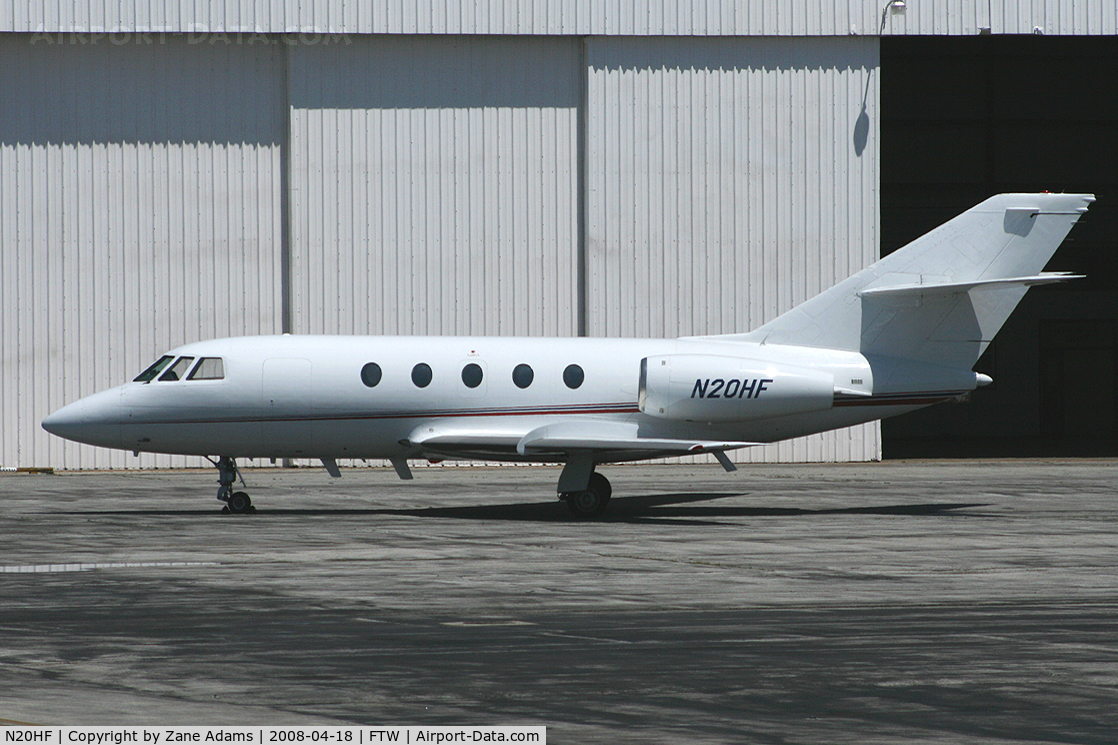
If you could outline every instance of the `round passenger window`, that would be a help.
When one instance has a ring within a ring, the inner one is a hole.
[[[524,389],[530,386],[534,378],[534,371],[528,364],[519,364],[513,369],[512,377],[514,384],[519,388]]]
[[[370,362],[363,366],[361,373],[361,381],[368,387],[374,387],[378,385],[382,378],[382,371],[380,367],[377,363]]]
[[[468,363],[462,370],[461,376],[464,384],[469,388],[477,388],[481,383],[483,379],[483,370],[478,364],[472,363]]]
[[[420,388],[424,388],[429,385],[432,379],[432,370],[430,366],[425,363],[419,363],[413,367],[411,375],[412,380],[415,385]]]
[[[575,364],[571,364],[564,370],[563,377],[564,382],[570,389],[577,389],[584,383],[584,372],[582,368]]]

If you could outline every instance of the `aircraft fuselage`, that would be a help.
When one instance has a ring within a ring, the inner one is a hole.
[[[525,433],[548,424],[577,419],[635,423],[639,437],[756,442],[769,442],[878,418],[886,414],[880,407],[834,407],[831,393],[836,387],[863,391],[868,404],[873,388],[871,363],[858,352],[705,340],[469,337],[347,337],[287,335],[222,339],[185,345],[166,353],[171,358],[220,358],[223,378],[134,381],[91,396],[56,412],[43,424],[52,432],[91,444],[136,451],[259,458],[385,458],[435,455],[534,461],[562,460],[544,452],[518,453],[514,447]],[[698,360],[698,366],[680,382],[680,399],[706,408],[680,418],[667,418],[640,411],[641,360],[663,358]],[[826,382],[826,400],[808,412],[780,397],[789,382],[789,371],[816,371]],[[473,451],[467,437],[452,450],[413,445],[424,424],[483,436]],[[602,454],[598,461],[632,459],[638,453]],[[372,362],[380,370],[375,383],[363,371]]]

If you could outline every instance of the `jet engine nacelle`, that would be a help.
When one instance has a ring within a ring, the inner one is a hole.
[[[806,413],[831,408],[835,391],[833,374],[813,369],[729,356],[683,354],[649,357],[642,360],[640,374],[639,409],[648,415],[669,419],[707,422],[740,421]]]

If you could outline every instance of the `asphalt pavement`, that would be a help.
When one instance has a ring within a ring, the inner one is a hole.
[[[750,466],[730,475],[715,466],[628,466],[603,469],[615,489],[608,515],[601,522],[577,522],[554,497],[556,468],[417,468],[415,482],[400,482],[391,470],[351,469],[335,480],[319,469],[258,469],[244,473],[257,513],[241,516],[220,514],[215,471],[83,473],[0,475],[0,724],[220,724],[547,725],[549,743],[1114,743],[1118,729],[1118,462],[1088,460]]]

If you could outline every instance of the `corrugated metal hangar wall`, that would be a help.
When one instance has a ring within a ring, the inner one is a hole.
[[[60,442],[38,428],[42,417],[65,402],[126,380],[167,347],[214,336],[281,332],[668,336],[737,331],[756,326],[873,260],[878,251],[878,33],[964,33],[1018,31],[1040,19],[1051,33],[1114,33],[1116,0],[1085,10],[1073,2],[1020,3],[910,3],[907,17],[892,17],[875,4],[822,0],[780,10],[772,3],[504,2],[386,3],[368,11],[343,3],[181,3],[0,3],[0,251],[0,337],[6,378],[0,402],[0,465],[78,468],[183,464],[185,459],[112,453]],[[849,460],[879,457],[879,429],[867,426],[742,453],[741,459]]]
[[[0,34],[0,253],[2,257],[0,336],[4,368],[1,463],[5,466],[97,467],[163,463],[167,460],[126,460],[122,453],[65,445],[41,430],[37,423],[56,406],[132,378],[159,350],[196,338],[278,331],[281,275],[278,262],[281,233],[280,198],[283,84],[280,46],[191,46],[176,36],[161,44],[90,42],[85,36],[66,36],[49,44],[28,34]]]

